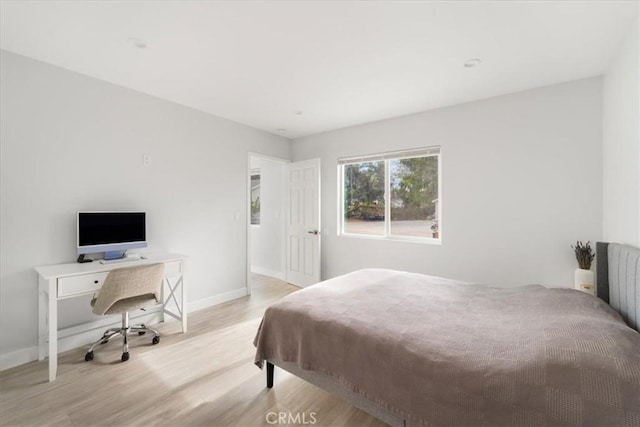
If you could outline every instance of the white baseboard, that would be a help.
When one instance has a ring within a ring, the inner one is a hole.
[[[246,286],[241,288],[238,288],[228,292],[210,297],[187,303],[187,311],[188,313],[196,311],[216,305],[249,295],[248,294]]]
[[[67,329],[67,334],[62,330],[59,331],[58,352],[64,352],[82,346],[87,345],[99,338],[96,334],[96,330],[100,330],[120,325],[120,320],[113,322],[109,322],[106,318],[98,321]],[[38,359],[38,346],[33,346],[5,353],[0,353],[0,372]],[[187,313],[193,312],[239,298],[247,295],[247,287],[241,287],[228,292],[199,300],[187,303]],[[131,318],[132,322],[153,324],[160,321],[160,313],[157,311],[149,313],[145,313]],[[165,316],[165,321],[177,321],[169,316]]]
[[[271,277],[276,278],[281,280],[285,280],[283,272],[264,268],[263,267],[255,266],[251,266],[251,272]]]
[[[33,346],[31,347],[25,348],[10,352],[0,354],[0,371],[1,371],[33,361],[38,359],[38,346]]]

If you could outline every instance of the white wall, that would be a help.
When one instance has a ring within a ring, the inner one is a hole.
[[[261,223],[257,226],[251,226],[251,271],[283,279],[284,275],[284,263],[285,259],[284,250],[284,229],[286,222],[286,216],[282,209],[285,196],[285,171],[286,163],[267,159],[263,157],[252,156],[250,160],[251,169],[259,169],[261,174],[261,188],[260,192],[261,210]]]
[[[604,76],[603,90],[604,108],[603,167],[603,240],[624,243],[640,247],[640,126],[639,122],[640,68],[639,23],[637,19],[616,52]]]
[[[37,278],[33,266],[74,261],[76,257],[75,240],[75,213],[79,210],[145,210],[148,214],[148,238],[154,249],[189,254],[187,284],[190,307],[201,306],[226,296],[243,295],[246,283],[246,224],[247,152],[254,151],[288,159],[290,142],[284,138],[59,68],[3,51],[1,55],[1,275],[0,296],[1,328],[0,351],[4,361],[17,351],[30,355],[37,342]],[[60,309],[61,327],[81,322],[81,313],[89,312],[87,300],[79,307],[66,305]],[[152,155],[152,166],[144,167],[142,163],[143,152]]]
[[[298,139],[292,142],[292,161],[320,157],[322,162],[322,277],[327,278],[363,267],[387,267],[497,285],[516,285],[534,283],[571,287],[576,264],[570,245],[578,239],[595,241],[602,236],[602,78],[593,78],[494,98]],[[442,246],[437,245],[337,236],[337,158],[430,145],[442,145]]]

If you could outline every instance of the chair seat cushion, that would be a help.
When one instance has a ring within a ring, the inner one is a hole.
[[[104,314],[111,314],[122,313],[140,309],[146,306],[157,303],[156,297],[152,294],[148,294],[139,296],[122,299],[115,302]],[[93,298],[90,303],[93,308],[97,299],[97,298]]]

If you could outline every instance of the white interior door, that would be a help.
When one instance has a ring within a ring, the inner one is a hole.
[[[320,159],[313,159],[304,161],[288,164],[288,188],[287,239],[287,281],[298,286],[305,287],[320,281],[320,242],[321,236],[320,227]]]

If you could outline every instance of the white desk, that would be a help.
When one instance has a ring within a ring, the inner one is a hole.
[[[39,360],[43,360],[47,354],[47,341],[48,343],[49,371],[49,381],[55,380],[57,371],[58,323],[58,300],[94,294],[100,289],[109,271],[114,269],[130,267],[148,264],[165,263],[165,275],[162,288],[162,303],[161,320],[164,321],[165,314],[175,318],[181,321],[183,334],[187,331],[186,294],[184,278],[185,262],[186,257],[182,255],[162,253],[164,254],[150,254],[147,259],[108,264],[103,264],[97,261],[89,263],[74,263],[35,267],[39,275]],[[169,309],[171,299],[175,304],[176,313]],[[180,296],[179,302],[177,296],[177,290]]]

